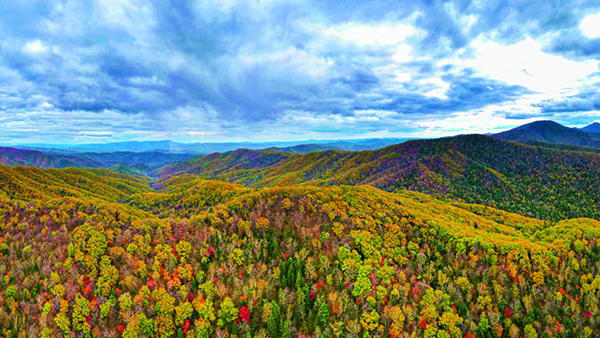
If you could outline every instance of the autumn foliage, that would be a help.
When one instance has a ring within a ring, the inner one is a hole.
[[[372,186],[298,186],[251,188],[225,182],[204,180],[188,173],[163,179],[150,188],[143,179],[103,171],[73,170],[8,169],[0,166],[3,173],[0,206],[0,337],[442,337],[563,337],[598,336],[600,285],[600,222],[586,217],[549,222],[480,205],[442,201],[421,193],[409,191],[386,192]]]

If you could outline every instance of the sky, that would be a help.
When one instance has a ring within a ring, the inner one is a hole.
[[[0,2],[0,143],[89,143],[134,140],[171,140],[185,142],[258,141],[392,137],[430,137],[499,131],[537,120],[553,120],[569,126],[583,126],[600,119],[600,1],[508,0],[478,1],[350,1],[328,0],[311,1],[177,0],[25,0]]]

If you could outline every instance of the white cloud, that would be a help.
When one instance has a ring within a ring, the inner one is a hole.
[[[422,94],[429,97],[434,97],[443,99],[447,99],[446,93],[450,86],[450,84],[444,81],[439,77],[434,77],[419,81],[419,83],[423,88],[434,87]]]
[[[165,81],[161,80],[160,80],[155,76],[151,76],[153,77],[133,77],[129,78],[129,82],[132,84],[137,85],[158,86],[160,86],[165,85]]]
[[[407,62],[413,59],[412,52],[412,48],[411,46],[406,44],[402,44],[402,45],[397,46],[395,52],[392,59],[398,63],[402,63]]]
[[[38,39],[26,43],[23,47],[23,50],[25,53],[34,55],[37,54],[44,54],[48,52],[48,47],[44,45],[44,43]]]
[[[152,9],[146,2],[137,0],[98,0],[98,10],[100,17],[109,28],[118,27],[124,30],[126,33],[135,38],[138,44],[152,43],[153,34],[151,31],[156,23],[154,14]]]
[[[573,90],[581,86],[586,77],[598,71],[598,63],[591,60],[587,61],[574,61],[555,55],[544,53],[540,44],[530,37],[515,44],[509,45],[502,45],[498,43],[481,39],[474,41],[471,45],[474,49],[476,54],[475,58],[458,61],[465,67],[473,67],[481,73],[493,79],[499,80],[511,85],[521,85],[535,92],[557,95],[565,95],[573,92]]]
[[[443,136],[450,136],[458,134],[477,133],[496,133],[501,130],[513,128],[519,125],[529,123],[540,119],[541,118],[524,119],[516,121],[508,119],[490,110],[476,112],[462,113],[455,114],[444,119],[436,119],[416,121],[413,124],[425,130],[420,136],[434,136],[438,137]]]
[[[367,25],[354,22],[331,27],[326,33],[327,35],[336,36],[344,40],[355,43],[360,46],[369,45],[377,45],[381,46],[394,45],[404,41],[409,37],[416,34],[418,31],[413,26],[402,23],[385,23],[377,25]]]
[[[584,18],[579,26],[583,34],[587,37],[591,39],[600,37],[600,13],[598,13],[593,15],[589,15]]]

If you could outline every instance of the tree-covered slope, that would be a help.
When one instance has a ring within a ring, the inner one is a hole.
[[[163,177],[169,177],[179,172],[191,173],[203,178],[218,179],[251,187],[286,186],[301,184],[371,185],[387,191],[396,191],[405,189],[427,193],[442,199],[481,204],[533,217],[555,221],[568,218],[585,217],[600,219],[599,205],[600,201],[600,154],[532,146],[501,140],[495,137],[480,135],[465,135],[455,137],[427,140],[415,140],[374,151],[351,152],[331,151],[303,154],[295,154],[247,150],[230,153],[216,154],[182,162],[174,166],[163,168]]]
[[[136,193],[150,190],[147,178],[124,175],[105,169],[77,169],[73,168],[61,169],[42,169],[34,167],[7,167],[0,164],[0,197],[26,201],[37,199],[43,199],[69,196],[74,197],[87,197],[115,201],[128,197]]]
[[[100,161],[77,156],[59,155],[49,154],[32,150],[27,150],[5,147],[0,147],[0,164],[8,166],[33,166],[43,168],[59,168],[59,169],[68,167],[83,168],[100,168],[106,166]]]
[[[27,202],[7,200],[0,202],[0,301],[0,332],[3,336],[56,337],[66,336],[157,337],[546,337],[597,336],[600,332],[597,320],[600,288],[600,222],[589,219],[573,219],[553,224],[477,205],[443,202],[417,192],[388,193],[371,186],[297,186],[254,189],[219,181],[205,181],[189,174],[162,181],[155,192],[138,192],[123,203],[91,201],[87,198],[43,198]]]

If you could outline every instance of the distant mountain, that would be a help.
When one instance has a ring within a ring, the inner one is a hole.
[[[600,133],[600,123],[596,122],[595,122],[581,129],[582,130],[587,132],[596,133]]]
[[[304,145],[299,145],[288,147],[276,147],[268,148],[269,150],[273,150],[283,152],[291,153],[304,154],[313,152],[324,151],[332,149],[332,148],[325,145],[313,144],[302,144]]]
[[[15,166],[23,166],[45,168],[55,168],[59,169],[68,167],[81,168],[108,168],[116,172],[128,174],[141,175],[148,175],[153,170],[194,156],[189,154],[176,154],[159,151],[141,152],[122,152],[100,153],[79,153],[76,155],[62,155],[40,152],[41,151],[19,149],[6,147],[0,147],[0,163],[10,167]]]
[[[223,152],[232,151],[238,149],[251,149],[255,150],[273,148],[287,148],[302,145],[299,149],[305,148],[310,149],[307,145],[323,145],[323,147],[315,147],[315,149],[330,150],[328,149],[349,150],[357,151],[377,149],[406,141],[408,139],[390,138],[375,139],[337,140],[313,140],[282,142],[233,142],[211,143],[180,143],[167,140],[161,141],[138,141],[74,145],[34,144],[20,145],[10,146],[14,148],[41,151],[45,153],[62,154],[91,153],[124,152],[138,152],[160,151],[165,153],[178,154],[183,154],[206,155],[218,152]],[[295,151],[293,148],[288,151]]]
[[[68,147],[67,149],[71,151],[82,152],[119,152],[124,151],[137,152],[141,152],[159,150],[167,150],[176,153],[184,152],[179,143],[174,142],[167,140],[161,141],[141,141],[119,142],[96,144],[84,144]]]
[[[580,129],[566,127],[558,123],[551,121],[537,121],[503,132],[493,135],[496,137],[506,140],[524,143],[537,142],[544,142],[575,145],[596,148],[600,148],[600,135],[584,131]]]
[[[374,150],[386,147],[394,144],[398,144],[410,140],[408,139],[403,139],[388,138],[384,139],[368,139],[344,141],[339,141],[324,143],[314,143],[304,144],[288,147],[273,147],[268,149],[284,152],[304,154],[314,152],[331,150],[350,151]]]
[[[61,155],[47,154],[37,151],[19,149],[4,147],[0,147],[0,163],[1,163],[7,166],[33,166],[43,168],[64,168],[68,167],[83,168],[100,168],[105,166],[104,164],[98,161],[91,159],[74,156],[65,156]]]
[[[193,157],[191,154],[184,154],[170,153],[162,151],[150,151],[140,152],[120,151],[118,152],[94,153],[79,153],[78,156],[94,160],[98,162],[102,162],[108,166],[118,164],[128,165],[135,164],[144,164],[151,168],[157,168],[161,166],[181,160]]]

